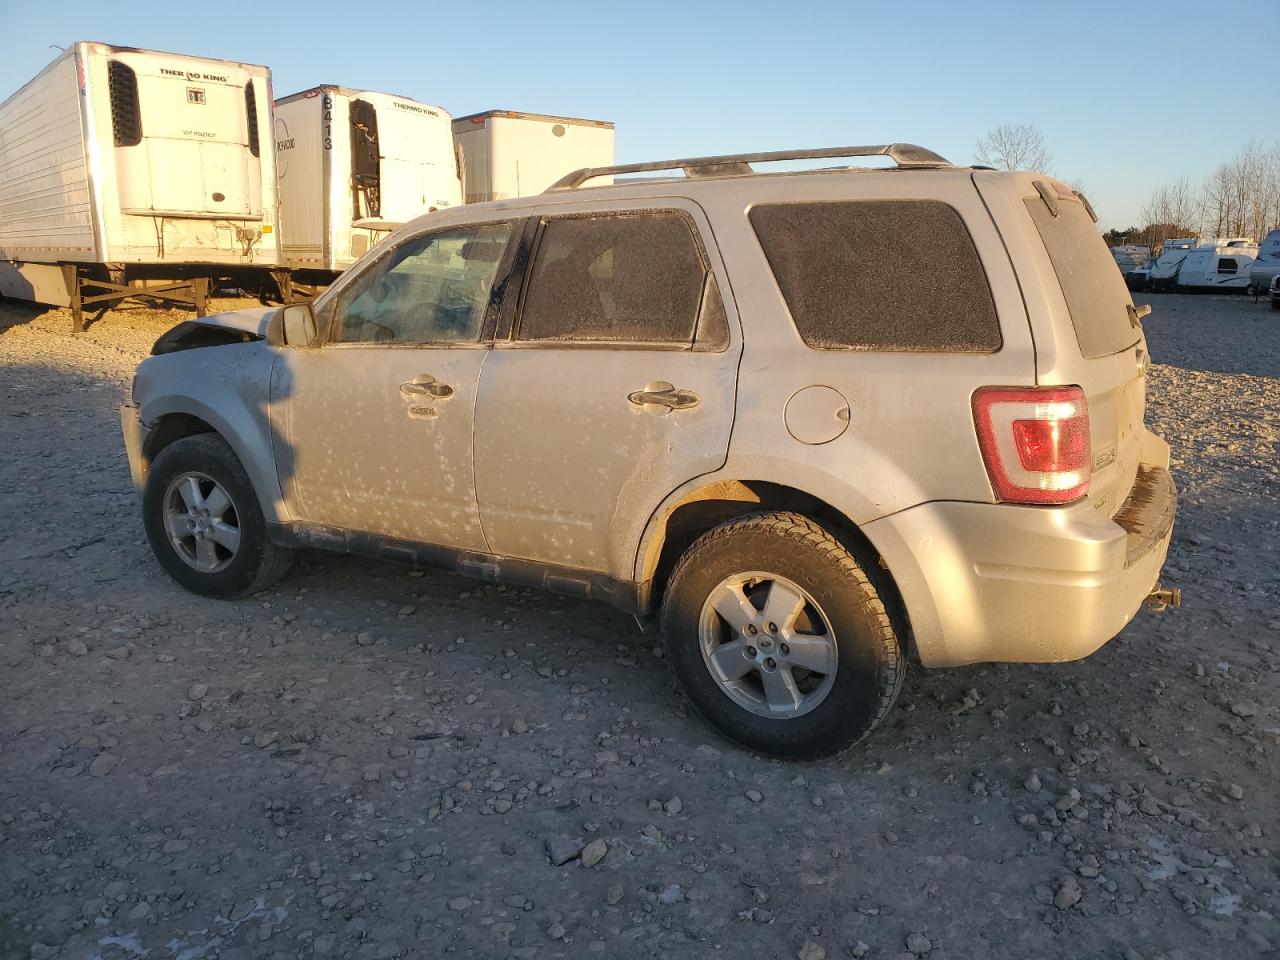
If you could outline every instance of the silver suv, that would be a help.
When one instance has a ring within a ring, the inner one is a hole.
[[[660,618],[671,668],[692,705],[726,736],[759,752],[796,759],[834,754],[864,738],[895,703],[910,655],[929,668],[985,661],[1063,661],[1086,656],[1119,632],[1157,587],[1176,509],[1166,444],[1144,427],[1146,348],[1136,309],[1081,196],[1046,176],[955,167],[921,147],[898,145],[679,160],[578,171],[542,195],[466,206],[425,216],[391,234],[311,304],[209,317],[174,328],[141,366],[121,419],[146,531],[161,566],[193,592],[238,598],[267,587],[285,572],[292,548],[311,547],[451,568],[465,575],[604,600],[648,622]],[[894,168],[757,173],[753,162],[874,155],[891,157]],[[622,174],[627,182],[583,186]]]

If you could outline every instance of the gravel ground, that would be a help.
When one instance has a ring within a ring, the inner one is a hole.
[[[1078,664],[915,671],[890,719],[865,747],[837,762],[792,766],[762,760],[723,743],[680,705],[652,638],[608,607],[347,558],[307,555],[276,591],[234,604],[189,596],[162,574],[145,545],[115,419],[136,361],[177,314],[125,307],[73,339],[67,312],[0,303],[0,482],[7,510],[0,531],[0,958],[701,957],[715,954],[793,958],[1235,958],[1280,956],[1280,788],[1280,629],[1277,534],[1280,517],[1280,316],[1243,298],[1152,296],[1150,422],[1172,442],[1183,503],[1166,579],[1184,588],[1183,610],[1138,618],[1117,641]]]

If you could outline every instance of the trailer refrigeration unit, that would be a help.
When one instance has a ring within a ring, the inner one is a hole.
[[[461,171],[451,135],[451,116],[442,108],[387,94],[324,85],[279,99],[275,104],[275,144],[280,202],[281,255],[299,280],[327,283],[401,223],[438,209],[462,203]]]
[[[453,120],[453,136],[462,153],[466,203],[540,194],[565,175],[581,168],[611,166],[614,162],[614,124],[604,121],[494,110]],[[610,176],[592,180],[592,186],[612,183]]]
[[[209,278],[244,278],[265,283],[278,262],[274,157],[270,145],[271,76],[267,67],[78,41],[0,106],[0,294],[73,308],[79,330],[83,305],[107,304],[142,292],[133,282],[161,282],[146,289],[146,295],[193,305],[202,314]]]

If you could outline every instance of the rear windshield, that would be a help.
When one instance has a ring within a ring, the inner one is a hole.
[[[1027,208],[1037,228],[1052,262],[1067,305],[1082,355],[1087,358],[1107,356],[1128,348],[1138,341],[1138,331],[1130,320],[1127,307],[1130,302],[1125,283],[1098,230],[1081,203],[1065,200],[1059,203],[1059,214],[1056,218],[1040,198],[1025,201]]]
[[[894,200],[784,203],[756,206],[750,212],[750,219],[800,336],[810,348],[832,350],[988,353],[999,350],[1002,340],[997,312],[979,254],[960,214],[943,202]]]

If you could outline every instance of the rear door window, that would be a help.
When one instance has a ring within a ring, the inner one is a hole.
[[[518,339],[525,341],[563,341],[583,343],[635,343],[692,346],[708,285],[708,272],[690,223],[683,214],[673,211],[549,219],[542,227],[520,317]],[[724,324],[722,308],[718,311],[719,323]]]
[[[1038,197],[1024,201],[1045,245],[1064,296],[1082,355],[1088,359],[1111,355],[1134,345],[1138,338],[1138,331],[1130,321],[1128,306],[1131,301],[1122,276],[1117,269],[1096,226],[1081,203],[1065,199],[1058,201],[1058,216],[1054,216],[1044,201]]]
[[[809,347],[828,350],[988,353],[998,350],[1002,342],[997,311],[979,254],[958,211],[941,201],[894,200],[784,203],[755,206],[749,217],[800,336]]]

